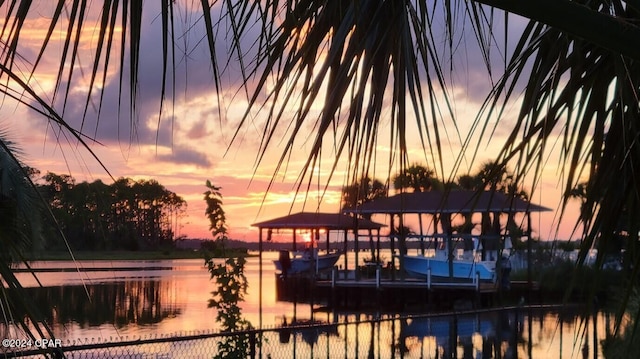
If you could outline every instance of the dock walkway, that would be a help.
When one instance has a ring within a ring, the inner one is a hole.
[[[315,282],[317,287],[326,288],[344,287],[345,288],[363,288],[390,289],[409,288],[433,290],[448,289],[475,291],[482,293],[493,293],[497,291],[497,284],[490,282],[481,282],[477,283],[471,282],[450,282],[436,281],[430,282],[423,280],[411,278],[407,278],[403,280],[398,279],[394,280],[386,279],[378,280],[374,278],[366,278],[358,280],[349,279],[345,280],[320,280]]]
[[[351,271],[336,273],[326,273],[322,276],[314,278],[310,276],[291,276],[287,278],[278,277],[277,284],[277,291],[279,300],[300,301],[310,301],[316,303],[324,302],[330,307],[336,308],[353,307],[397,308],[402,307],[425,307],[443,309],[454,309],[461,305],[465,308],[479,308],[493,305],[497,299],[506,295],[510,297],[524,295],[530,291],[539,291],[539,283],[512,282],[509,291],[501,293],[502,289],[498,283],[483,281],[446,281],[446,279],[431,280],[423,278],[405,278],[382,276],[369,277],[363,276],[356,278],[355,272]]]

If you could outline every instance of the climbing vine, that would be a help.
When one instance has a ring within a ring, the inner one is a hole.
[[[252,330],[252,324],[243,318],[239,303],[244,301],[248,286],[247,279],[244,272],[246,261],[244,256],[224,258],[214,258],[210,253],[205,252],[205,263],[211,276],[209,277],[216,282],[216,288],[212,293],[212,297],[209,301],[208,306],[217,309],[216,321],[220,323],[222,332],[235,333],[226,337],[218,343],[218,354],[213,358],[246,358],[251,349],[251,336],[245,332]],[[227,235],[226,217],[223,207],[221,188],[213,185],[208,179],[206,185],[208,189],[203,195],[207,205],[205,213],[209,219],[211,231],[219,248],[222,248],[223,257]]]

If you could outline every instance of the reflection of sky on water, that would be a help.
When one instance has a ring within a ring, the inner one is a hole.
[[[39,288],[36,280],[30,273],[17,273],[18,279],[31,291],[36,292],[43,306],[54,306],[59,309],[53,313],[49,308],[46,318],[55,318],[55,334],[64,339],[73,339],[91,337],[141,336],[215,330],[217,326],[215,310],[207,307],[214,285],[204,264],[204,260],[196,259],[181,260],[127,261],[118,260],[84,261],[50,261],[33,263],[32,267],[37,269],[54,268],[67,270],[71,268],[82,268],[81,271],[43,272],[37,273],[37,278],[45,288]],[[284,315],[290,316],[293,312],[293,303],[276,302],[275,285],[271,258],[278,253],[266,253],[264,262],[262,323],[264,327],[273,327],[279,324]],[[249,258],[246,273],[249,283],[248,293],[242,306],[245,317],[256,327],[259,322],[259,267],[257,258]],[[311,311],[308,305],[298,305],[297,315],[302,318],[309,318]],[[133,267],[144,268],[140,270],[125,270]],[[91,300],[86,296],[88,290]],[[96,271],[86,269],[101,269]]]
[[[503,357],[511,357],[517,351],[517,357],[561,357],[571,358],[580,356],[585,343],[592,346],[594,333],[600,339],[604,338],[606,325],[611,325],[602,314],[585,326],[579,315],[565,316],[562,322],[556,312],[522,312],[518,322],[512,314],[504,315],[460,316],[454,321],[449,317],[403,319],[387,314],[384,318],[397,318],[379,323],[342,324],[375,319],[375,314],[344,312],[312,312],[310,305],[276,301],[275,278],[271,260],[277,258],[278,253],[266,253],[263,264],[262,316],[259,310],[259,264],[257,258],[249,258],[246,270],[249,286],[246,301],[242,304],[244,317],[257,327],[261,317],[263,328],[272,328],[283,324],[296,325],[308,323],[312,319],[317,322],[342,323],[337,327],[318,329],[295,328],[283,333],[276,333],[264,347],[265,352],[296,354],[301,356],[326,357],[343,356],[347,352],[363,357],[373,353],[375,358],[390,358],[404,352],[407,357],[422,356],[429,357],[453,355],[456,351],[458,357],[477,356],[481,353],[499,353]],[[38,277],[45,288],[36,288],[35,280],[26,273],[17,274],[28,287],[48,319],[54,322],[54,333],[64,340],[100,338],[106,339],[122,337],[133,339],[178,333],[187,334],[206,331],[214,331],[217,327],[215,310],[208,308],[207,303],[215,286],[201,260],[185,260],[143,261],[81,261],[76,264],[82,268],[114,268],[114,270],[73,272],[38,272]],[[34,263],[34,268],[69,268],[74,266],[73,262]],[[116,268],[130,268],[138,266],[149,270],[121,271]]]

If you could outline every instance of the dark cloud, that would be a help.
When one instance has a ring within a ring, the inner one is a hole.
[[[228,105],[219,112],[208,48],[201,18],[194,16],[192,21],[181,19],[175,23],[185,28],[175,30],[176,67],[175,79],[169,74],[161,118],[161,90],[163,75],[162,61],[161,24],[159,17],[158,3],[152,3],[145,14],[141,42],[141,54],[137,88],[138,95],[133,117],[130,116],[128,70],[124,69],[123,85],[121,89],[119,76],[111,76],[104,87],[104,95],[98,118],[99,88],[95,88],[85,118],[86,92],[71,92],[63,116],[73,127],[80,128],[88,135],[107,145],[127,143],[173,147],[175,151],[170,155],[163,155],[160,159],[173,162],[184,161],[204,167],[208,166],[207,156],[191,148],[186,148],[181,142],[198,140],[211,136],[211,142],[226,149],[242,115],[246,109]],[[454,50],[456,58],[450,68],[452,73],[444,75],[453,80],[457,89],[464,88],[464,97],[480,103],[489,92],[491,84],[474,35],[465,22],[466,29],[459,32],[458,42],[464,44]],[[248,148],[258,149],[264,136],[263,116],[257,116],[246,123],[237,136],[233,150],[246,152]],[[232,95],[239,100],[245,94],[237,89],[241,81],[239,61],[222,61],[221,68],[225,71],[220,80],[224,89],[233,89]],[[187,120],[184,113],[174,112],[171,105],[207,95],[210,99],[207,108],[198,109],[200,118]],[[221,32],[215,47],[221,59],[237,56],[229,53],[228,37]],[[306,133],[299,133],[299,143],[304,146],[314,139],[313,121],[307,121]],[[288,133],[286,123],[275,129],[272,148]],[[256,26],[242,40],[251,55],[252,40],[260,29]],[[79,70],[71,83],[78,83],[79,76],[86,76],[82,79],[85,84],[90,61],[84,61],[85,73],[81,75]],[[505,56],[498,51],[494,51],[495,62],[502,63]],[[56,106],[62,108],[62,96],[58,96]],[[445,39],[444,31],[438,29],[440,38]],[[510,26],[518,26],[517,22],[510,21]],[[118,59],[112,59],[111,65],[118,63]],[[190,26],[194,21],[200,21],[196,26]],[[502,38],[497,31],[494,38]],[[219,119],[219,114],[230,118]],[[174,85],[176,90],[175,95],[171,90]],[[130,59],[126,56],[125,67]],[[440,44],[440,49],[444,49],[446,45]],[[422,74],[423,82],[427,75]],[[194,14],[201,10],[195,8]]]
[[[156,158],[161,161],[166,162],[174,163],[182,165],[194,165],[201,168],[208,168],[212,166],[212,162],[211,162],[206,154],[197,151],[189,148],[183,147],[174,147],[170,154],[162,155],[158,155]]]
[[[162,93],[163,71],[162,23],[159,19],[157,5],[150,4],[143,18],[143,30],[141,35],[139,69],[136,87],[137,94],[135,105],[130,105],[129,52],[125,55],[122,83],[119,75],[110,75],[102,93],[99,84],[93,86],[91,100],[87,102],[86,84],[90,78],[92,59],[86,58],[76,64],[80,64],[84,67],[83,71],[76,70],[71,81],[72,87],[66,100],[63,92],[58,93],[54,106],[72,127],[105,144],[128,142],[136,144],[152,144],[157,143],[171,145],[163,140],[171,140],[172,136],[166,136],[167,132],[175,130],[176,124],[185,120],[180,113],[173,113],[173,105],[186,102],[193,98],[209,95],[211,108],[217,111],[217,99],[213,73],[206,41],[202,41],[206,36],[200,19],[198,24],[191,26],[181,21],[177,21],[175,52],[175,60],[170,58],[165,79],[165,94]],[[222,36],[217,44],[217,51],[223,59],[227,51],[225,40]],[[235,66],[227,66],[228,73],[222,80],[223,87],[229,83],[223,79],[240,78],[231,73],[235,70]],[[110,67],[119,64],[119,53],[114,50],[111,54]],[[40,127],[47,123],[37,117],[37,123]],[[66,83],[62,83],[59,88],[65,89]],[[99,72],[98,81],[103,76]],[[167,119],[167,113],[171,118]]]

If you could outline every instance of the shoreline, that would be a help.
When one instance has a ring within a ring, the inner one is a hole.
[[[171,251],[73,251],[72,254],[67,251],[46,251],[34,253],[29,253],[25,254],[25,260],[29,262],[38,261],[56,261],[89,260],[156,260],[179,259],[200,259],[204,261],[205,251],[195,250],[173,250]],[[233,255],[242,254],[246,256],[246,252],[241,252],[230,250],[229,254]]]

